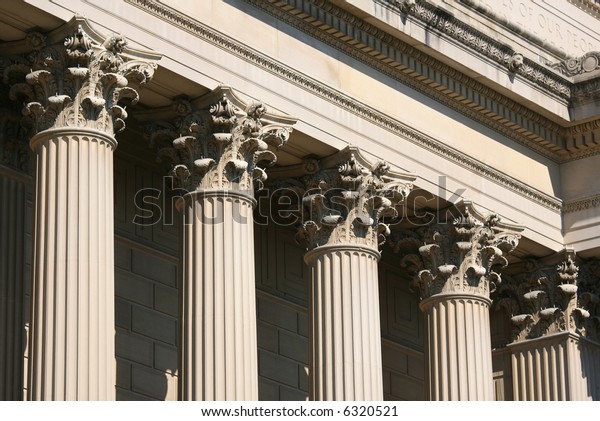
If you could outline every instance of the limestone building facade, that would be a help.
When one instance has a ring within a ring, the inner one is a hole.
[[[600,392],[600,3],[593,0],[210,0],[8,0],[0,5],[0,400],[599,400]]]

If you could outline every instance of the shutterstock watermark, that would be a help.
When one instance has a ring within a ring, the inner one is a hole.
[[[463,198],[466,188],[459,188],[452,191],[448,189],[446,176],[439,176],[436,194],[422,189],[415,189],[407,197],[395,204],[398,192],[394,189],[363,192],[340,188],[332,188],[322,191],[318,188],[304,189],[293,186],[272,188],[266,187],[256,191],[254,195],[257,205],[253,213],[254,223],[261,225],[297,226],[305,221],[312,220],[316,222],[335,221],[337,216],[344,218],[352,212],[366,223],[374,216],[391,225],[400,224],[416,226],[423,226],[435,223],[442,223],[460,216],[461,212],[457,205]],[[195,219],[200,219],[206,224],[219,224],[224,222],[224,212],[218,212],[218,205],[205,206],[191,198],[193,192],[175,187],[173,177],[164,176],[161,190],[152,186],[138,190],[134,196],[135,214],[131,223],[142,226],[151,226],[156,224],[175,225],[179,209],[187,202],[197,213]],[[233,206],[228,217],[239,223],[247,223],[249,218],[241,213],[239,207]],[[188,213],[184,211],[183,224],[192,223],[187,218]],[[236,194],[229,194],[224,190],[222,196],[240,197]]]

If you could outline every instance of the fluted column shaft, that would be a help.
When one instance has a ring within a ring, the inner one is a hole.
[[[23,315],[24,285],[24,254],[25,194],[27,178],[24,174],[0,165],[0,221],[2,228],[0,232],[0,285],[0,400],[21,400],[23,384],[23,338],[24,334]]]
[[[258,384],[253,223],[252,209],[256,201],[246,193],[232,190],[200,190],[187,194],[180,203],[184,214],[183,241],[183,281],[181,289],[181,353],[180,398],[184,400],[258,400]]]
[[[490,300],[476,295],[446,294],[439,294],[422,301],[420,306],[425,316],[425,342],[426,364],[427,400],[494,400],[493,385],[489,312]]]
[[[100,131],[81,128],[61,128],[42,131],[31,139],[31,147],[37,154],[32,300],[28,394],[29,400],[111,400],[115,398],[114,311],[113,149],[117,146],[114,138]]]
[[[582,339],[577,335],[567,332],[510,344],[514,400],[523,401],[554,401],[577,400],[597,400],[599,392],[597,376],[600,371],[600,346],[596,343]]]
[[[377,263],[379,259],[379,253],[371,249],[354,245],[321,246],[306,254],[305,260],[309,267],[311,275],[311,282],[309,308],[309,365],[311,369],[309,387],[310,397],[314,400],[383,400],[382,363]]]

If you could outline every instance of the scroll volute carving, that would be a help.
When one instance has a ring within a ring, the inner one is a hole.
[[[113,35],[102,41],[83,18],[76,18],[66,26],[72,28],[65,38],[66,29],[62,28],[50,34],[30,33],[22,43],[21,49],[30,51],[4,69],[3,80],[11,85],[10,99],[23,102],[25,119],[33,133],[52,128],[67,127],[85,127],[99,130],[111,135],[123,129],[127,113],[120,102],[124,100],[133,105],[139,98],[136,88],[142,86],[152,78],[159,56],[143,52],[139,58],[134,55],[139,52],[127,49],[127,41],[120,35]]]
[[[524,273],[507,277],[494,296],[494,307],[504,308],[510,316],[513,329],[512,341],[516,342],[562,332],[572,332],[598,341],[599,314],[598,277],[591,274],[587,266],[582,277],[573,252],[565,252],[565,259],[557,265],[543,265],[534,259],[526,262]]]
[[[471,202],[466,201],[456,206],[455,211],[439,223],[402,231],[394,232],[390,238],[390,243],[395,250],[404,253],[400,264],[408,269],[413,275],[412,287],[420,293],[422,300],[438,294],[453,294],[462,293],[489,298],[490,293],[501,281],[500,270],[507,265],[506,255],[514,250],[518,244],[522,227],[502,222],[496,214],[484,215],[478,212]]]
[[[281,115],[267,114],[267,108],[261,103],[244,104],[229,87],[222,85],[202,99],[199,104],[193,105],[188,101],[180,100],[177,107],[181,115],[171,126],[162,128],[152,134],[153,138],[172,134],[171,142],[158,153],[171,164],[170,176],[173,176],[178,186],[188,191],[210,189],[246,191],[252,196],[255,182],[261,189],[267,177],[264,167],[276,164],[276,156],[272,149],[277,150],[288,141],[295,119]]]
[[[353,147],[349,147],[335,155],[321,160],[318,164],[322,169],[314,174],[303,177],[299,185],[298,192],[302,202],[301,211],[301,225],[298,230],[297,241],[308,249],[327,245],[348,244],[365,246],[377,250],[379,245],[384,241],[390,230],[385,220],[396,217],[398,213],[396,207],[405,200],[412,187],[415,177],[411,174],[391,171],[389,165],[382,160],[372,164],[363,158],[359,150]]]

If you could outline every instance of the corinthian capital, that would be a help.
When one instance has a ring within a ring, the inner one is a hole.
[[[438,294],[468,294],[489,298],[490,293],[501,280],[499,270],[507,265],[506,255],[516,248],[523,228],[515,225],[503,223],[496,214],[484,215],[477,211],[471,202],[464,201],[456,207],[457,215],[449,217],[447,221],[404,232],[395,233],[390,239],[391,245],[397,249],[405,248],[410,251],[402,257],[402,265],[407,266],[414,274],[413,286],[419,289],[422,300]]]
[[[554,264],[532,259],[525,260],[521,272],[515,275],[507,276],[502,284],[493,295],[495,309],[504,308],[510,316],[513,329],[513,342],[521,341],[561,332],[571,332],[596,340],[600,339],[600,280],[597,262],[583,262],[576,264],[579,260],[571,250],[560,253],[562,260]]]
[[[67,26],[47,35],[31,32],[21,44],[21,49],[29,52],[22,58],[5,67],[3,76],[4,82],[10,84],[10,99],[24,102],[23,112],[34,133],[53,128],[70,127],[83,127],[99,130],[111,135],[123,129],[127,113],[120,103],[124,100],[133,105],[139,98],[136,89],[150,80],[156,67],[154,60],[159,56],[139,53],[127,49],[127,41],[120,35],[113,35],[103,40],[92,30],[83,18],[75,18]],[[66,28],[70,28],[68,35],[64,36]]]
[[[179,186],[189,191],[205,189],[236,190],[253,193],[254,181],[258,182],[260,188],[267,178],[264,166],[276,164],[276,156],[271,149],[278,149],[284,145],[289,138],[295,119],[281,115],[269,114],[265,106],[258,102],[247,104],[240,100],[228,86],[222,85],[193,105],[185,99],[179,99],[174,102],[174,109],[179,115],[172,124],[165,124],[160,128],[155,125],[149,129],[150,140],[160,145],[160,139],[170,138],[169,144],[158,152],[160,156],[171,164],[170,174],[174,177]]]
[[[314,174],[303,178],[302,197],[302,225],[299,229],[297,236],[298,241],[310,249],[325,245],[350,244],[369,247],[376,250],[390,231],[384,219],[398,216],[396,206],[407,198],[415,178],[412,174],[393,172],[387,163],[381,161],[371,164],[362,157],[358,149],[349,147],[334,156],[321,160],[319,164],[323,169]]]

